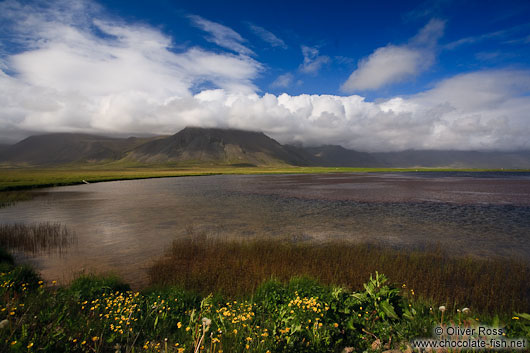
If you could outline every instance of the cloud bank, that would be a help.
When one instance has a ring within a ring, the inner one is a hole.
[[[9,26],[9,40],[17,44],[18,52],[2,53],[0,59],[0,138],[4,139],[23,131],[70,131],[115,134],[171,134],[186,126],[227,127],[262,131],[283,143],[297,141],[307,145],[336,144],[363,151],[384,151],[410,149],[502,149],[529,149],[530,71],[506,70],[473,72],[449,78],[438,83],[430,90],[406,97],[397,97],[376,102],[368,102],[361,96],[262,94],[253,83],[263,69],[263,65],[240,49],[228,48],[231,52],[213,52],[197,47],[176,50],[172,39],[159,30],[148,26],[110,19],[90,2],[60,3],[61,9],[26,5],[13,1],[0,3],[3,32]],[[409,44],[430,42],[427,30],[418,34]]]

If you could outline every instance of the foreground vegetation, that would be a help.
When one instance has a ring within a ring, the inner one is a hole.
[[[530,312],[530,264],[522,260],[490,259],[448,256],[441,248],[419,251],[394,249],[375,245],[350,243],[346,242],[306,243],[283,239],[228,240],[204,235],[191,230],[188,237],[175,240],[166,255],[154,263],[148,271],[152,285],[177,285],[204,294],[216,292],[233,297],[243,297],[257,288],[262,282],[271,278],[287,281],[293,276],[308,276],[328,285],[340,285],[351,290],[361,290],[367,278],[377,271],[387,274],[396,286],[413,289],[406,295],[419,297],[426,301],[443,304],[450,309],[469,307],[475,312],[504,314],[508,316],[514,311]]]
[[[418,337],[432,337],[432,327],[440,325],[459,325],[463,327],[476,327],[485,323],[506,328],[506,337],[530,338],[530,314],[516,314],[504,323],[495,318],[481,317],[467,308],[456,311],[440,306],[433,307],[411,297],[414,290],[389,286],[385,276],[376,273],[364,286],[363,291],[351,292],[338,286],[325,286],[306,278],[295,278],[286,283],[270,280],[259,286],[252,296],[238,300],[228,299],[218,295],[199,296],[175,287],[139,292],[130,291],[128,286],[111,277],[84,276],[74,280],[69,287],[58,287],[54,282],[44,283],[30,268],[13,266],[8,255],[1,252],[0,295],[0,352],[133,352],[343,352],[384,351],[392,348],[411,352],[410,341]]]
[[[82,275],[66,287],[59,287],[55,282],[45,283],[31,268],[14,265],[12,256],[0,249],[0,351],[5,352],[233,352],[378,352],[393,349],[411,353],[414,339],[432,337],[433,328],[440,325],[476,328],[485,325],[507,329],[504,338],[530,338],[530,315],[521,312],[528,310],[530,269],[526,263],[448,258],[437,252],[405,252],[371,246],[337,243],[315,245],[268,239],[240,241],[215,240],[189,230],[192,236],[176,240],[166,256],[153,264],[150,271],[153,286],[137,293],[113,276]],[[4,246],[26,253],[59,249],[76,238],[58,224],[5,225],[0,228],[0,237]],[[374,269],[382,269],[392,274],[391,282]]]

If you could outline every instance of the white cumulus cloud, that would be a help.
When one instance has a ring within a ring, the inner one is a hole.
[[[367,57],[360,60],[357,69],[351,74],[347,80],[340,88],[345,92],[350,92],[371,90],[375,90],[389,84],[400,82],[416,75],[430,67],[434,61],[434,55],[435,45],[443,33],[445,25],[443,21],[433,19],[414,36],[407,44],[398,46],[391,44],[377,49]]]

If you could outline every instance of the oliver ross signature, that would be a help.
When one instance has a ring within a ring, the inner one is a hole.
[[[485,336],[489,337],[496,336],[504,336],[507,331],[503,328],[494,328],[485,326],[473,327],[446,326],[448,327],[439,326],[434,329],[435,336],[442,336],[442,335],[459,337],[464,336]]]

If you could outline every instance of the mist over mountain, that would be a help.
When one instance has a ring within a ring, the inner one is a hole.
[[[530,168],[530,151],[515,151],[511,152],[493,151],[408,150],[399,152],[371,153],[352,150],[336,145],[326,145],[314,147],[283,145],[261,132],[230,129],[188,127],[171,136],[161,136],[146,138],[120,138],[70,133],[56,133],[29,137],[11,146],[0,145],[0,166],[55,166],[69,164],[101,164],[115,162],[124,162],[142,164],[207,165],[258,166],[293,165],[298,166],[350,167],[398,167],[405,168],[428,167],[471,168]]]
[[[437,150],[408,150],[399,152],[373,153],[372,156],[377,160],[390,166],[407,168],[414,167],[438,167],[467,168],[530,168],[530,151],[512,151],[508,152],[500,151],[465,151]]]
[[[383,166],[381,161],[378,161],[371,153],[350,150],[338,145],[326,145],[315,147],[297,147],[288,145],[288,148],[292,151],[304,156],[308,164],[317,166],[334,167],[352,167],[370,167]]]

